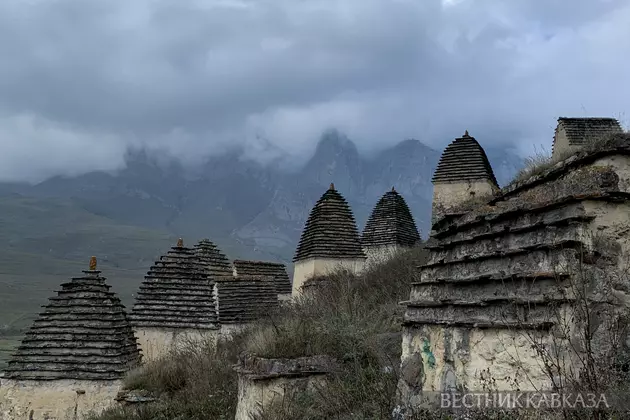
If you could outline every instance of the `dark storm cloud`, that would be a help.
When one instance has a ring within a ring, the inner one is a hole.
[[[77,173],[94,168],[110,169],[122,165],[122,157],[128,145],[146,145],[166,150],[185,160],[219,152],[236,143],[247,145],[252,157],[267,157],[280,150],[301,159],[307,157],[320,133],[328,127],[340,127],[364,149],[383,146],[411,136],[438,147],[467,128],[483,142],[517,143],[527,151],[532,144],[548,146],[557,115],[612,115],[624,118],[629,96],[630,0],[525,1],[474,0],[259,0],[189,1],[6,0],[0,3],[0,143],[4,149],[0,163],[0,179],[36,179],[56,173]]]

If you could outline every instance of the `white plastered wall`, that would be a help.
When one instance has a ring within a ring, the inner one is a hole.
[[[136,328],[135,333],[138,340],[138,344],[142,352],[143,362],[153,361],[158,359],[179,348],[191,345],[193,343],[201,343],[209,341],[215,342],[220,333],[220,329],[184,329]]]
[[[84,420],[90,412],[98,413],[111,406],[116,404],[115,399],[122,386],[121,381],[92,381],[70,380],[38,381],[22,381],[4,379],[0,380],[0,419],[7,420]]]
[[[301,292],[302,286],[306,280],[313,277],[326,275],[340,269],[346,269],[358,275],[364,269],[365,263],[365,259],[361,258],[349,259],[335,259],[311,258],[305,260],[296,262],[294,268],[292,296],[298,296]]]
[[[481,180],[479,181],[443,182],[437,182],[434,184],[433,201],[433,214],[436,215],[436,210],[447,209],[457,206],[467,201],[472,199],[492,196],[498,189],[490,180]]]

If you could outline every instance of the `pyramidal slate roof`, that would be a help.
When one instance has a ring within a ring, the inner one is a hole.
[[[608,134],[619,133],[623,131],[618,121],[613,118],[600,118],[596,117],[576,118],[560,117],[558,120],[558,128],[563,127],[570,145],[582,145],[589,141],[596,140]]]
[[[276,293],[281,294],[290,294],[292,291],[292,286],[284,264],[271,262],[261,261],[234,260],[233,264],[236,276],[260,276],[272,278],[276,288]]]
[[[217,310],[220,324],[234,324],[250,322],[260,318],[268,313],[279,305],[278,297],[275,285],[272,277],[256,276],[227,276],[223,277],[217,277],[215,284],[217,300]]]
[[[195,245],[195,252],[200,261],[201,265],[205,268],[207,274],[211,276],[219,276],[232,275],[232,269],[229,259],[220,250],[215,244],[208,239],[203,239]]]
[[[5,378],[17,380],[59,380],[63,379],[86,380],[118,380],[139,364],[141,357],[131,325],[120,300],[96,269],[96,257],[91,257],[89,270],[83,272],[83,276],[73,278],[68,282],[62,284],[56,296],[50,298],[47,305],[28,331],[6,369]]]
[[[304,229],[293,260],[294,262],[311,258],[366,258],[361,246],[359,235],[355,220],[352,212],[344,197],[334,188],[334,184],[331,184],[329,189],[325,192],[312,209]]]
[[[440,159],[432,180],[433,183],[483,180],[489,180],[494,184],[498,186],[494,173],[485,152],[474,137],[470,137],[467,130],[462,137],[456,139],[446,147]]]
[[[362,235],[361,242],[364,247],[396,246],[410,247],[416,245],[420,240],[420,236],[416,225],[407,203],[401,195],[393,189],[384,194],[379,200],[372,211],[364,229]]]
[[[217,328],[217,320],[214,294],[214,284],[205,270],[194,250],[184,246],[182,239],[173,247],[150,268],[137,293],[130,317],[134,326],[151,328],[212,329]]]

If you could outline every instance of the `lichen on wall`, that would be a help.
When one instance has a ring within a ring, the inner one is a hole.
[[[433,221],[432,234],[426,246],[430,253],[427,263],[420,268],[419,281],[413,284],[405,315],[400,386],[402,403],[413,406],[424,403],[423,395],[445,391],[530,390],[550,390],[559,377],[552,377],[538,349],[544,348],[567,363],[562,374],[580,375],[576,360],[585,349],[581,348],[580,333],[585,326],[578,309],[582,296],[576,292],[576,285],[584,285],[589,303],[615,308],[630,308],[630,279],[610,278],[628,263],[630,256],[630,150],[626,148],[577,155],[526,181],[510,185],[482,202],[440,214]],[[610,325],[608,320],[592,318],[589,322],[597,352],[605,354],[609,346],[605,337]],[[436,185],[437,195],[442,194],[443,185]]]
[[[115,399],[122,386],[121,381],[91,381],[69,380],[41,381],[24,381],[2,380],[0,384],[0,419],[5,420],[85,420],[90,413],[98,413],[115,404]]]

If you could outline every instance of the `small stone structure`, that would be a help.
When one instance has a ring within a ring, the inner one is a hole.
[[[305,281],[310,278],[324,275],[337,268],[345,268],[357,273],[363,269],[366,258],[361,246],[360,239],[355,220],[349,205],[340,193],[335,188],[333,183],[329,189],[325,192],[312,209],[304,229],[293,260],[295,264],[292,288],[292,296],[298,296]]]
[[[273,277],[253,276],[226,276],[215,278],[215,285],[216,307],[222,335],[228,336],[233,332],[239,330],[278,307],[279,302]]]
[[[560,117],[555,132],[552,156],[555,160],[559,160],[576,152],[587,142],[603,137],[603,136],[622,132],[621,126],[617,120],[613,118],[595,118],[591,117],[585,118],[574,118]]]
[[[92,256],[89,269],[81,276],[61,285],[61,289],[50,300],[25,336],[10,362],[0,386],[0,417],[4,420],[30,419],[35,420],[71,420],[84,419],[89,412],[103,410],[112,404],[121,386],[121,380],[126,373],[139,364],[141,357],[131,325],[119,298],[112,292],[96,267],[96,259]]]
[[[628,279],[612,281],[612,293],[606,295],[603,290],[607,276],[625,269],[630,255],[630,135],[621,134],[596,153],[581,151],[545,171],[522,182],[512,184],[489,196],[484,203],[465,199],[465,195],[452,194],[440,184],[444,176],[437,176],[435,200],[449,203],[434,217],[431,236],[426,246],[430,253],[428,262],[420,269],[420,280],[413,284],[404,319],[403,348],[400,385],[403,405],[412,407],[422,404],[423,396],[442,391],[551,390],[551,377],[531,341],[538,342],[572,367],[578,367],[577,358],[585,356],[576,344],[584,324],[578,315],[579,298],[575,291],[580,281],[589,280],[587,301],[597,305],[628,306]],[[495,185],[491,171],[479,151],[468,155],[473,162],[442,160],[438,170],[443,174],[460,172],[449,167],[464,168],[485,180],[487,193]],[[609,329],[603,320],[593,321],[591,333],[599,337]],[[610,343],[598,338],[598,349],[604,350]],[[563,320],[572,320],[569,325],[561,325]],[[556,379],[566,373],[556,372]]]
[[[233,260],[233,273],[235,277],[244,276],[259,276],[272,278],[275,285],[278,298],[282,301],[286,300],[291,297],[292,290],[290,281],[284,264],[271,262],[260,261]]]
[[[434,185],[432,218],[438,217],[455,205],[464,201],[473,199],[482,200],[498,192],[498,184],[485,152],[476,140],[466,132],[463,136],[454,140],[443,152],[432,180]]]
[[[221,276],[221,277],[232,274],[232,268],[229,260],[228,259],[215,244],[208,239],[203,239],[195,245],[195,252],[207,274],[212,278],[216,276]]]
[[[363,249],[368,258],[367,263],[382,262],[392,256],[401,249],[410,248],[420,243],[420,236],[411,212],[404,198],[393,188],[381,197],[374,208],[367,222],[362,234],[361,241]]]
[[[238,402],[235,420],[250,420],[250,419],[275,403],[282,403],[289,404],[293,395],[303,392],[316,391],[320,387],[325,385],[326,376],[338,369],[337,363],[331,358],[327,356],[315,356],[292,359],[268,359],[250,356],[244,356],[235,367],[238,374]]]
[[[149,270],[137,293],[130,317],[140,344],[145,360],[155,360],[181,345],[185,345],[193,341],[216,339],[219,329],[214,292],[214,281],[209,277],[207,264],[201,262],[198,255],[199,249],[195,250],[184,246],[181,238],[175,246],[157,261]]]

